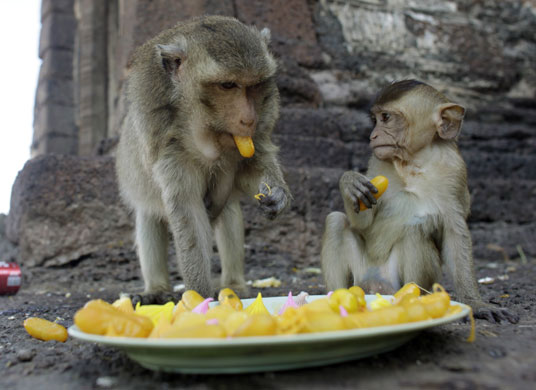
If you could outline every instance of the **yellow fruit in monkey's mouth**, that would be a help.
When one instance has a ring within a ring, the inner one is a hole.
[[[254,145],[251,137],[247,136],[239,136],[233,135],[234,140],[239,151],[242,156],[248,158],[253,156],[255,151]]]
[[[371,183],[377,188],[378,192],[373,194],[373,196],[377,199],[384,193],[387,188],[389,183],[388,179],[384,176],[379,175],[370,180]],[[366,210],[367,208],[360,200],[360,211]]]

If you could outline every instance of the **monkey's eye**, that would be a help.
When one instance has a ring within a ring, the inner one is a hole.
[[[384,122],[388,121],[390,118],[390,114],[388,113],[383,112],[382,114],[381,112],[381,120]]]
[[[220,87],[224,89],[229,90],[234,88],[237,87],[237,84],[233,82],[225,82],[220,84]]]

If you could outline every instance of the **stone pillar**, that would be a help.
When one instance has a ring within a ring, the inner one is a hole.
[[[79,130],[78,155],[93,155],[99,142],[108,136],[107,126],[108,120],[108,52],[107,48],[108,26],[108,5],[114,1],[102,0],[76,0],[76,16],[78,24],[77,33],[77,57],[75,61],[75,68],[77,84],[77,113],[76,117]]]
[[[34,131],[31,152],[32,157],[48,153],[77,154],[77,128],[75,122],[75,105],[73,91],[73,73],[72,68],[73,60],[74,38],[76,27],[76,22],[73,9],[74,0],[43,0],[41,21],[42,25],[39,49],[39,56],[42,60],[36,96],[34,116]]]

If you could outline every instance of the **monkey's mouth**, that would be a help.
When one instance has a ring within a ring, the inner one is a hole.
[[[396,148],[396,146],[388,144],[384,144],[382,145],[378,145],[372,146],[373,152],[373,153],[378,159],[383,160],[389,159],[395,152]]]
[[[372,145],[372,149],[377,150],[375,149],[386,148],[396,148],[396,146],[391,144],[382,144],[380,145]]]

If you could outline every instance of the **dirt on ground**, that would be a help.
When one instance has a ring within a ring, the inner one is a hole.
[[[466,341],[470,331],[469,323],[461,321],[423,331],[415,338],[393,351],[358,360],[314,368],[235,375],[193,375],[156,372],[144,368],[128,358],[124,352],[105,346],[80,341],[71,337],[65,343],[35,340],[25,330],[22,324],[27,317],[35,316],[58,322],[67,327],[72,325],[74,313],[90,299],[98,298],[113,301],[123,292],[140,291],[139,267],[133,253],[120,252],[94,255],[64,267],[23,269],[24,285],[15,296],[0,296],[0,389],[167,389],[171,388],[202,389],[356,389],[536,389],[536,299],[534,291],[536,264],[535,260],[500,262],[477,261],[477,276],[495,278],[493,283],[479,285],[485,301],[511,309],[521,317],[517,324],[503,323],[497,324],[478,319],[476,323],[476,339],[473,344]],[[312,294],[325,294],[321,275],[305,261],[297,268],[276,253],[253,253],[249,250],[246,277],[251,280],[273,276],[283,281],[279,288],[251,289],[250,294],[253,298],[260,290],[264,296],[279,296],[306,291]],[[182,282],[174,268],[171,273],[175,285]],[[220,268],[214,260],[213,270],[216,275]],[[447,280],[443,284],[452,292],[452,284]]]

